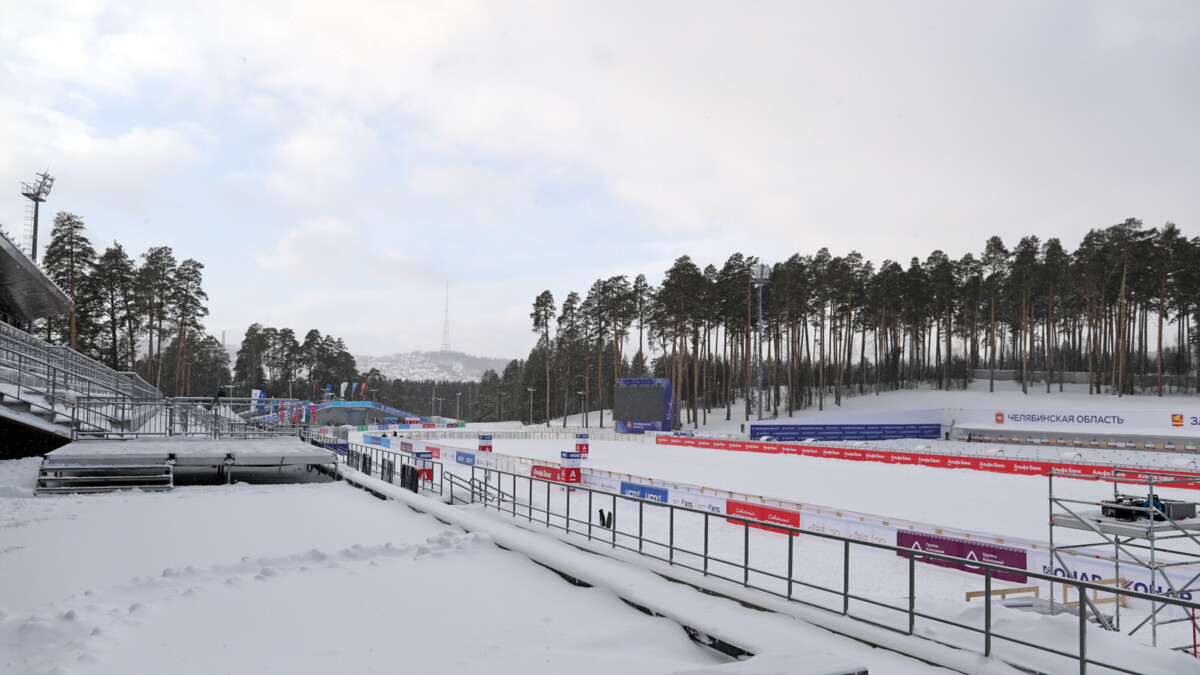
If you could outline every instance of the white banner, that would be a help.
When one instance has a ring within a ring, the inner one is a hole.
[[[1078,432],[1131,433],[1200,434],[1200,413],[1195,404],[1184,404],[1173,410],[1113,410],[1081,408],[1049,410],[1032,410],[1001,408],[993,409],[960,409],[948,411],[954,425],[991,430],[1002,433],[1006,429],[1043,431],[1061,433]]]

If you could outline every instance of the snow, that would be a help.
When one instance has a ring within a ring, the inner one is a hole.
[[[927,673],[939,669],[891,650],[971,673],[1013,673],[1015,669],[978,655],[980,636],[922,621],[918,633],[972,650],[951,649],[789,601],[572,535],[569,546],[542,526],[474,506],[454,508],[363,476],[357,479],[393,499],[384,502],[350,486],[295,469],[296,484],[187,485],[166,493],[123,492],[105,495],[32,497],[38,459],[0,461],[0,673],[254,672],[527,672],[828,673],[862,665],[874,673]],[[1046,537],[1046,479],[957,470],[592,440],[589,467],[1038,541]],[[844,410],[928,409],[979,397],[979,405],[1060,406],[1057,392],[1047,396],[923,391],[845,399]],[[984,605],[962,603],[962,591],[981,588],[979,576],[923,565],[918,567],[919,606],[978,626]],[[1135,659],[1146,673],[1200,672],[1200,661],[1134,644],[1127,637],[1089,630],[1089,652],[1093,657]],[[855,558],[854,592],[898,604],[906,593],[906,562],[895,555],[864,554]],[[993,619],[1007,634],[1052,640],[1068,653],[1075,650],[1076,619],[1068,615],[1045,617],[996,607]],[[797,549],[808,580],[833,585],[842,574],[821,546],[807,543]],[[497,439],[495,452],[556,461],[566,441]],[[728,641],[757,655],[736,663],[687,639],[681,624]],[[1054,490],[1087,498],[1104,496],[1105,484],[1057,479]],[[711,414],[707,434],[737,434],[741,420],[723,421],[723,411]],[[662,579],[658,572],[766,609],[766,613]],[[752,548],[785,547],[776,533],[753,531]],[[1048,672],[1071,671],[1054,657],[1022,657]],[[473,430],[518,430],[520,424],[472,425]],[[547,566],[592,585],[589,589],[569,584]],[[652,618],[621,601],[631,600],[661,616]],[[1110,404],[1114,397],[1085,397],[1092,407]],[[1141,407],[1141,398],[1124,398],[1112,406]],[[714,536],[714,546],[733,546],[733,536]],[[880,623],[896,624],[896,614],[879,614]],[[472,448],[465,439],[446,444]]]
[[[4,497],[0,549],[5,573],[0,584],[0,671],[16,673],[245,672],[391,672],[401,663],[408,672],[610,672],[629,669],[667,672],[708,667],[726,660],[692,643],[676,624],[639,613],[606,592],[575,587],[520,555],[495,547],[486,533],[464,533],[432,518],[373,498],[340,482],[297,485],[246,485],[182,488],[170,493],[129,492],[87,497]],[[37,464],[21,459],[2,474],[8,484]]]

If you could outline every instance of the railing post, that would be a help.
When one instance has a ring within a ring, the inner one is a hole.
[[[787,593],[786,597],[790,600],[792,596],[793,584],[794,562],[794,548],[797,538],[793,532],[787,532],[789,545],[787,571],[788,569]]]
[[[850,565],[849,559],[850,553],[849,541],[844,542],[843,560],[844,564],[843,575],[843,604],[842,615],[848,615],[849,601]]]
[[[991,568],[985,568],[985,622],[984,633],[985,637],[984,656],[990,656],[991,648],[991,602],[990,598],[992,585],[992,572]]]
[[[643,550],[643,543],[644,539],[643,535],[644,517],[644,503],[639,500],[638,503],[639,516],[638,523],[638,550],[640,554]]]
[[[675,509],[669,506],[670,510],[669,519],[669,556],[668,560],[669,564],[673,564],[674,521],[675,521],[674,517]]]
[[[1079,669],[1080,675],[1086,675],[1087,669],[1086,647],[1087,603],[1084,595],[1086,590],[1077,585],[1077,591],[1079,599]]]
[[[749,567],[749,545],[750,541],[749,536],[749,521],[744,521],[744,558],[743,562],[744,574],[743,585],[748,587]]]
[[[915,627],[915,555],[911,555],[908,559],[908,634],[913,635]]]
[[[709,516],[707,511],[704,516],[704,530],[703,553],[703,573],[706,577],[708,572],[709,532]]]

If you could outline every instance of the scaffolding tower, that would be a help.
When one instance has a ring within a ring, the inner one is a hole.
[[[1114,467],[1113,476],[1098,478],[1112,485],[1112,501],[1090,501],[1055,495],[1054,477],[1080,479],[1078,475],[1053,470],[1049,471],[1049,542],[1052,565],[1059,564],[1068,577],[1077,576],[1080,561],[1112,563],[1112,579],[1095,582],[1123,584],[1122,567],[1130,575],[1136,569],[1149,576],[1149,593],[1178,598],[1185,594],[1200,595],[1200,518],[1195,517],[1195,503],[1160,499],[1157,490],[1161,488],[1195,487],[1197,475],[1166,470],[1129,469]],[[1195,622],[1194,614],[1171,617],[1160,616],[1169,605],[1152,603],[1149,615],[1127,631],[1130,636],[1149,625],[1152,645],[1158,647],[1158,627],[1183,622]],[[1078,604],[1080,612],[1091,612],[1100,625],[1109,630],[1120,631],[1121,603],[1114,602],[1113,615],[1105,616],[1096,606],[1104,601],[1081,593]],[[1090,533],[1094,538],[1078,544],[1055,543],[1055,528],[1066,528]],[[1052,591],[1050,604],[1054,612],[1054,595]]]

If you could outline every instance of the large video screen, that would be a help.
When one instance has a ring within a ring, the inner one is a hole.
[[[665,393],[663,387],[618,387],[615,392],[614,419],[622,421],[662,421],[665,416]]]

